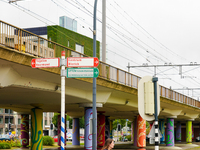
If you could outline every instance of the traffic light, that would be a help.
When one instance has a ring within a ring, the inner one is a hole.
[[[117,126],[117,131],[120,131],[121,129],[121,125],[119,123]]]
[[[11,123],[9,123],[8,125],[8,129],[10,132],[11,128]]]
[[[53,130],[53,123],[50,124],[50,129]]]

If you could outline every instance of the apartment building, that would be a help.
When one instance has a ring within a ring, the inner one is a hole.
[[[19,136],[21,133],[21,115],[14,111],[9,109],[0,108],[0,134],[5,134],[9,133],[8,125],[10,121],[11,124],[11,133],[17,136]],[[43,115],[43,130],[45,135],[52,135],[52,133],[50,131],[50,126],[54,113],[50,112],[44,112]],[[31,115],[29,115],[29,130],[31,126]]]

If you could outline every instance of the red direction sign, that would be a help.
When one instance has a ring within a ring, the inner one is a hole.
[[[99,63],[99,61],[97,57],[68,57],[67,60],[67,67],[97,67]]]
[[[55,67],[59,67],[60,65],[60,58],[39,58],[37,59],[32,59],[31,64],[32,68],[44,68]]]

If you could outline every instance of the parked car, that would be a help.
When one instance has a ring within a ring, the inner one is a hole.
[[[72,134],[73,133],[69,132],[67,134],[66,140],[67,138],[67,141],[72,141]]]
[[[195,139],[196,142],[200,142],[200,136],[196,137],[196,141]]]
[[[54,142],[58,142],[58,135],[54,136],[53,137]]]
[[[84,135],[82,134],[80,134],[80,140],[83,140],[84,139]]]
[[[0,134],[0,140],[6,140],[4,141],[9,140],[10,141],[11,140],[10,136],[6,134],[2,134],[1,136]]]

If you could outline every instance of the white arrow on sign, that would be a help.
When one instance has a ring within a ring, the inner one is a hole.
[[[60,58],[39,58],[37,59],[32,59],[31,64],[32,68],[44,68],[55,67],[59,67],[60,65]]]
[[[68,57],[67,60],[67,67],[97,67],[99,65],[99,61],[97,57]]]

